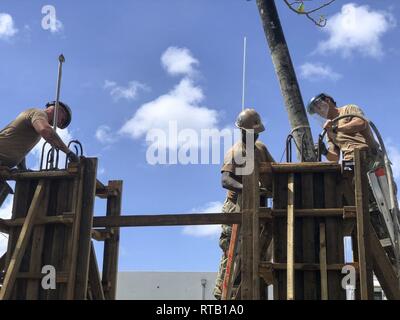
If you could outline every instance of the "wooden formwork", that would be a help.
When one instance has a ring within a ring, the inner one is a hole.
[[[261,163],[251,174],[243,176],[243,191],[241,197],[241,212],[225,214],[220,213],[159,215],[121,215],[122,181],[110,181],[106,187],[96,180],[96,159],[82,159],[79,165],[65,171],[10,174],[0,171],[0,178],[17,180],[12,220],[0,221],[0,231],[9,233],[10,239],[7,254],[0,259],[0,267],[6,271],[0,295],[2,299],[115,299],[118,259],[119,227],[128,227],[227,224],[236,226],[237,233],[232,236],[230,252],[231,261],[224,287],[223,299],[266,299],[266,286],[273,284],[274,299],[345,299],[345,291],[342,286],[342,270],[345,265],[343,236],[352,237],[354,261],[346,264],[356,270],[356,299],[373,299],[372,272],[376,275],[388,299],[400,299],[397,275],[370,222],[368,208],[368,184],[365,172],[365,154],[356,150],[354,170],[346,171],[336,163]],[[260,207],[259,176],[268,174],[273,177],[272,207]],[[41,267],[46,263],[57,267],[57,290],[42,290],[40,286]],[[102,277],[97,264],[92,239],[105,242]],[[93,206],[95,195],[107,199],[107,216],[93,216]],[[266,253],[272,249],[272,260]]]
[[[0,292],[0,299],[27,299],[31,300],[42,299],[115,299],[115,293],[118,257],[119,228],[111,228],[93,229],[93,210],[96,195],[107,200],[107,216],[120,216],[122,189],[122,181],[110,181],[107,187],[96,180],[97,158],[82,158],[78,165],[70,164],[67,170],[12,173],[3,170],[0,175],[4,179],[16,180],[12,219],[1,221],[2,229],[9,234],[8,250],[4,257],[3,282]],[[101,278],[92,239],[105,241],[103,273]],[[43,288],[42,281],[49,267],[56,272],[56,289]]]
[[[353,170],[344,170],[340,165],[331,163],[295,163],[261,165],[260,173],[256,171],[243,180],[244,184],[241,233],[242,243],[241,257],[236,256],[236,260],[241,261],[241,281],[237,294],[225,298],[259,299],[267,285],[273,285],[273,296],[275,300],[294,299],[317,300],[346,300],[346,283],[341,282],[351,266],[356,274],[355,299],[373,299],[373,273],[375,273],[388,299],[400,299],[399,283],[395,271],[377,237],[370,221],[368,203],[368,184],[365,167],[365,153],[355,150],[355,165]],[[260,230],[258,226],[262,212],[268,212],[270,216],[269,222],[264,222],[272,227],[273,256],[271,261],[258,261],[264,254],[256,249],[260,247]],[[258,174],[273,174],[273,208],[263,208],[258,206]],[[354,261],[345,263],[344,237],[348,235],[352,239]],[[233,287],[233,282],[228,287]]]

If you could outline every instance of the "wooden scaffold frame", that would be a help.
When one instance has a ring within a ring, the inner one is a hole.
[[[115,299],[117,280],[119,236],[120,227],[201,225],[224,224],[234,225],[229,252],[229,262],[223,292],[223,299],[266,299],[266,287],[273,284],[274,299],[346,299],[346,293],[341,284],[344,274],[341,273],[344,266],[352,266],[356,272],[355,299],[373,299],[372,274],[376,275],[388,299],[400,299],[397,275],[370,222],[368,208],[368,182],[364,173],[365,153],[356,150],[354,170],[348,171],[334,163],[262,163],[249,175],[243,176],[243,186],[241,212],[225,214],[216,213],[145,215],[121,215],[122,181],[110,181],[106,187],[96,179],[97,158],[83,158],[78,165],[70,165],[67,170],[9,174],[0,170],[0,177],[5,180],[17,180],[12,219],[0,221],[0,231],[9,233],[9,244],[7,254],[1,258],[4,279],[0,295],[2,299]],[[259,175],[272,174],[273,184],[272,207],[260,207]],[[39,285],[43,276],[40,271],[43,264],[54,264],[57,268],[57,290],[42,290]],[[103,270],[100,276],[92,239],[104,242]],[[95,196],[107,199],[107,216],[93,216]],[[352,238],[354,261],[344,262],[343,238],[346,234]],[[267,250],[272,253],[272,259],[265,260]]]

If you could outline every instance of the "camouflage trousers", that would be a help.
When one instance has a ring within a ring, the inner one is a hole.
[[[222,230],[219,241],[219,245],[223,252],[220,262],[219,270],[218,272],[214,290],[214,296],[219,300],[221,299],[222,291],[222,287],[225,275],[226,267],[228,259],[228,252],[232,230],[232,226],[228,225],[222,225]],[[223,213],[230,213],[238,211],[238,205],[231,200],[227,198],[224,203],[222,210]]]

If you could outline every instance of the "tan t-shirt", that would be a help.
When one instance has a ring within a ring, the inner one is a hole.
[[[235,169],[239,167],[243,167],[243,164],[240,165],[236,163],[235,159],[240,159],[239,156],[244,157],[246,154],[245,146],[243,145],[242,141],[238,141],[226,152],[224,159],[224,163],[221,172],[228,172],[232,173],[237,181],[241,183],[242,181],[242,177],[235,174]],[[265,144],[260,141],[255,141],[255,158],[260,160],[262,162],[275,162],[272,156],[269,152]],[[261,187],[265,188],[270,191],[272,191],[272,176],[263,174],[260,178]],[[229,190],[226,197],[236,202],[237,196],[236,192]]]
[[[368,149],[375,151],[379,150],[379,145],[375,140],[372,133],[370,126],[368,124],[367,128],[362,131],[358,132],[352,134],[339,132],[335,134],[333,139],[328,137],[327,139],[329,146],[337,146],[341,151],[343,155],[343,160],[353,160],[353,152],[355,148]],[[359,115],[364,116],[363,111],[357,106],[353,104],[349,104],[339,108],[339,116],[350,114],[355,114]],[[344,125],[349,122],[354,118],[348,117],[338,121],[338,126]]]
[[[41,137],[35,130],[33,126],[34,122],[40,119],[49,120],[47,115],[42,109],[31,108],[19,114],[17,118],[0,131],[0,161],[3,166],[13,167],[20,163],[24,158],[39,141]]]

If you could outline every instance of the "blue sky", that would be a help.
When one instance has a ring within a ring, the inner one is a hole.
[[[167,1],[87,1],[83,2],[53,1],[3,0],[0,4],[0,105],[2,112],[0,126],[4,126],[20,112],[29,107],[41,107],[55,96],[57,57],[62,52],[66,58],[61,98],[73,108],[74,118],[68,132],[63,133],[64,139],[77,138],[85,145],[85,155],[99,157],[99,178],[104,182],[110,179],[124,179],[123,214],[179,213],[218,210],[226,195],[220,184],[220,165],[149,165],[146,161],[146,132],[154,125],[164,127],[167,120],[176,119],[180,128],[230,128],[241,108],[242,56],[243,37],[248,36],[246,106],[255,107],[261,115],[268,130],[260,136],[277,160],[281,158],[285,140],[290,128],[255,2],[242,0],[198,1],[171,0]],[[396,176],[400,178],[400,151],[398,125],[400,99],[398,95],[399,83],[400,34],[399,29],[400,9],[396,0],[353,2],[337,1],[322,12],[328,16],[328,25],[322,30],[305,18],[297,16],[277,0],[278,9],[305,101],[320,91],[328,92],[335,97],[339,105],[353,103],[362,107],[368,117],[374,121],[389,145]],[[175,227],[122,229],[119,270],[202,271],[217,271],[220,255],[218,244],[218,227],[194,229]],[[46,5],[55,6],[58,23],[46,30],[42,28],[42,8]],[[104,214],[106,204],[98,200],[95,214]],[[29,157],[29,166],[34,167],[37,162],[37,153]],[[310,118],[315,140],[320,128]]]

